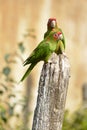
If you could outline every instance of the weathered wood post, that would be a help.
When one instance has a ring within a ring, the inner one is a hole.
[[[68,58],[63,55],[61,55],[57,56],[57,55],[53,53],[52,57],[50,58],[50,62],[47,62],[49,63],[43,65],[43,67],[40,78],[38,94],[37,103],[34,115],[32,130],[60,130],[62,129],[62,125],[64,112],[65,103],[66,99],[68,83],[69,83],[70,71],[70,67],[69,63]]]

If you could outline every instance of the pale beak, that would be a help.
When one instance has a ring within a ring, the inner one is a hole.
[[[61,40],[63,39],[63,36],[61,32],[58,32],[58,39]]]
[[[56,24],[56,22],[54,21],[51,22],[51,27],[54,28]]]

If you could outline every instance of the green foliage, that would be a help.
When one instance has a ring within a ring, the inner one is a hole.
[[[70,129],[71,123],[69,117],[69,111],[66,110],[64,116],[63,126],[63,130],[72,130]]]
[[[22,53],[24,53],[25,49],[23,42],[20,42],[18,45],[19,49],[21,52]]]
[[[27,29],[27,33],[24,36],[24,40],[18,43],[18,48],[14,52],[5,54],[4,58],[5,64],[6,65],[2,68],[1,75],[0,74],[2,80],[0,80],[0,130],[19,130],[23,129],[24,125],[23,124],[23,120],[22,115],[23,117],[23,112],[25,111],[26,101],[24,96],[22,97],[20,97],[20,99],[16,101],[15,98],[17,98],[16,92],[14,92],[14,90],[17,84],[18,87],[17,81],[16,83],[15,79],[11,76],[13,75],[11,75],[13,70],[12,71],[12,67],[11,64],[15,64],[17,63],[16,59],[18,59],[22,61],[23,63],[23,58],[22,56],[25,51],[25,49],[26,49],[24,44],[25,38],[30,37],[35,38],[35,35],[33,35],[34,30],[33,29],[29,29],[28,31]],[[15,119],[17,120],[17,124],[15,124],[14,129],[12,127],[10,123],[9,125],[9,121],[11,121],[11,119]],[[22,111],[20,115],[20,111],[19,113],[15,112],[15,108],[17,107],[18,104],[22,109],[20,110]],[[21,91],[17,91],[18,95],[20,92]]]
[[[69,113],[66,111],[65,113],[63,125],[63,129],[61,130],[87,130],[87,109],[81,109],[79,110],[78,110],[75,112],[70,116],[69,117]]]
[[[2,106],[0,106],[0,120],[1,120],[6,123],[7,121],[6,115],[6,111],[4,107]]]
[[[0,90],[0,95],[4,94],[3,93],[3,90]]]
[[[8,63],[8,60],[10,56],[10,54],[5,54],[4,58],[7,63]]]
[[[5,76],[9,76],[9,75],[11,71],[10,67],[7,66],[3,68],[3,71],[2,71]]]

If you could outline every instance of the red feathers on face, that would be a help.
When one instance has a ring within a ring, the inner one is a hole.
[[[63,32],[58,32],[58,35],[61,35],[62,33]]]
[[[54,21],[56,22],[56,18],[49,18],[48,20],[48,24],[46,25],[51,26],[51,22]]]
[[[49,18],[48,22],[55,21],[56,21],[56,18]]]
[[[60,34],[61,36],[62,32],[57,32],[59,33],[55,33],[53,36],[55,40],[60,39]]]

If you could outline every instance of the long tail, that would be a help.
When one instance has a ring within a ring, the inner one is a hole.
[[[27,70],[23,76],[20,81],[21,82],[29,75],[31,71],[37,63],[32,63]]]

